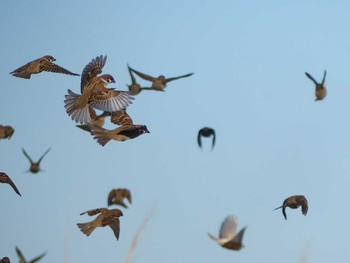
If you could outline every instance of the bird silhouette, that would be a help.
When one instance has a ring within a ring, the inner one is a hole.
[[[10,126],[6,126],[0,125],[0,139],[6,139],[6,138],[10,139],[14,133],[14,129]]]
[[[47,252],[44,252],[44,253],[29,261],[27,261],[18,247],[16,247],[16,252],[19,258],[19,263],[33,263],[37,262],[47,254]]]
[[[202,137],[208,137],[212,136],[212,145],[211,149],[212,151],[215,145],[216,137],[215,130],[211,128],[207,127],[203,127],[205,128],[200,129],[198,133],[197,140],[199,146],[202,150]]]
[[[305,72],[306,76],[311,80],[313,81],[316,87],[315,90],[315,94],[316,98],[315,101],[323,100],[326,96],[327,95],[327,91],[325,85],[326,71],[325,69],[323,79],[321,83],[318,83],[309,73]]]
[[[10,259],[7,257],[2,257],[4,258],[0,259],[0,263],[10,263]]]
[[[79,74],[73,73],[64,68],[52,62],[57,60],[49,54],[38,59],[32,61],[26,64],[11,72],[9,73],[14,76],[27,79],[30,79],[31,75],[40,73],[43,71],[45,71],[57,73],[61,73],[69,75],[79,76]]]
[[[39,171],[43,171],[40,168],[40,164],[42,160],[45,156],[50,150],[50,148],[41,156],[37,162],[34,162],[31,158],[27,153],[23,147],[22,150],[22,151],[25,156],[29,161],[30,162],[30,166],[29,171],[32,173],[38,173]]]
[[[247,227],[242,228],[237,234],[236,230],[237,230],[238,219],[234,216],[229,216],[227,217],[226,217],[221,226],[219,233],[219,238],[214,237],[214,236],[209,233],[208,234],[210,238],[214,240],[223,247],[228,249],[235,250],[239,250],[243,247],[242,241],[245,231]]]
[[[113,231],[115,236],[117,240],[119,239],[120,229],[120,222],[119,217],[123,215],[122,211],[118,209],[112,209],[110,210],[106,208],[98,208],[81,213],[80,215],[84,215],[86,212],[89,216],[93,216],[99,214],[93,221],[85,223],[78,223],[77,225],[84,234],[88,236],[96,229],[94,228],[101,227],[110,226]]]
[[[20,192],[19,191],[16,186],[10,178],[6,173],[0,172],[0,183],[4,183],[9,184],[18,195],[21,196]]]
[[[161,75],[157,77],[153,77],[149,75],[142,73],[130,67],[129,68],[130,70],[143,79],[152,82],[152,87],[142,88],[142,90],[149,90],[164,91],[165,88],[167,84],[168,83],[174,80],[191,76],[195,73],[191,73],[184,75],[175,77],[167,78],[166,79],[164,75]]]
[[[136,95],[140,93],[142,90],[141,85],[137,83],[136,79],[133,74],[131,69],[128,64],[127,67],[128,65],[128,70],[131,80],[131,85],[127,85],[129,90],[132,95]]]
[[[115,189],[111,190],[108,196],[108,206],[110,206],[113,204],[119,205],[125,207],[123,208],[128,208],[128,207],[124,202],[125,197],[131,205],[132,201],[131,191],[125,188],[117,188],[119,189]]]
[[[308,211],[308,202],[304,195],[295,195],[290,197],[289,197],[286,199],[284,201],[282,206],[275,208],[275,210],[282,208],[282,212],[285,219],[287,220],[287,217],[285,209],[288,207],[292,209],[296,209],[300,207],[301,205],[301,208],[302,214],[306,216],[306,215]]]

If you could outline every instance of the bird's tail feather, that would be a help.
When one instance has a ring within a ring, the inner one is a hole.
[[[70,90],[68,90],[68,95],[65,95],[66,100],[64,100],[66,112],[75,122],[83,124],[88,123],[92,121],[89,110],[89,105],[87,104],[82,108],[77,107],[77,100],[82,96],[75,93]]]
[[[88,236],[91,234],[96,227],[93,223],[94,222],[89,222],[87,223],[78,223],[77,225],[84,234]]]

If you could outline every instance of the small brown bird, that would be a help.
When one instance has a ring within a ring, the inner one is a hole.
[[[140,85],[137,83],[136,79],[133,74],[131,68],[127,64],[129,73],[132,82],[131,85],[127,85],[129,90],[132,95],[136,95],[140,93],[142,89]]]
[[[215,145],[216,137],[215,130],[211,128],[207,127],[203,127],[205,128],[200,129],[198,133],[197,139],[199,147],[202,149],[202,137],[208,137],[213,136],[212,139],[212,145],[211,149],[212,151]]]
[[[121,125],[121,126],[117,128],[112,130],[108,130],[93,124],[87,124],[91,130],[91,133],[100,145],[104,146],[106,144],[111,140],[122,141],[133,139],[141,135],[149,132],[146,125],[134,125],[132,120],[130,116],[123,110],[119,111],[113,112],[111,114],[111,120],[114,124]]]
[[[287,220],[287,216],[285,211],[286,207],[288,207],[292,209],[296,209],[300,207],[301,205],[301,208],[302,214],[306,216],[306,215],[308,211],[308,202],[304,195],[296,195],[295,196],[287,197],[289,198],[285,199],[282,206],[275,208],[275,210],[282,208],[282,212],[286,220]]]
[[[315,101],[323,100],[326,97],[327,93],[326,87],[325,85],[326,71],[325,69],[323,79],[321,83],[318,83],[309,73],[305,72],[306,76],[311,80],[313,81],[316,87],[315,91],[315,95],[316,97]]]
[[[14,133],[14,129],[10,126],[4,126],[0,125],[0,139],[6,139],[6,138],[10,139]]]
[[[40,163],[45,156],[50,150],[50,148],[43,154],[37,162],[33,162],[33,160],[31,158],[24,149],[23,147],[22,150],[23,153],[29,161],[30,162],[30,166],[29,171],[32,173],[38,173],[39,171],[43,171],[40,168]]]
[[[99,115],[96,115],[96,111],[93,108],[89,107],[90,115],[92,119],[92,124],[94,124],[100,127],[102,127],[103,126],[105,122],[105,118],[112,115],[110,114],[112,113],[105,111]],[[81,124],[83,125],[76,125],[76,127],[81,128],[81,129],[86,131],[91,132],[91,130],[88,125],[87,125]]]
[[[45,252],[37,257],[29,261],[26,261],[26,260],[23,255],[21,251],[20,251],[18,247],[16,247],[16,251],[20,261],[18,262],[21,263],[33,263],[37,262],[47,254],[47,252]]]
[[[79,76],[79,74],[73,73],[69,71],[64,68],[57,65],[51,62],[56,61],[56,59],[55,58],[49,55],[47,55],[40,58],[32,61],[22,66],[15,70],[10,73],[14,76],[27,79],[30,79],[32,73],[33,74],[37,74],[42,72],[43,71],[47,71],[57,73],[61,73],[69,75]]]
[[[238,232],[238,234],[237,235],[236,228],[237,230],[238,219],[234,216],[228,216],[224,221],[221,226],[219,233],[219,238],[214,237],[214,236],[209,233],[208,234],[210,238],[214,240],[223,247],[228,249],[235,250],[240,250],[243,246],[242,241],[245,231],[247,227],[245,227]]]
[[[191,73],[184,75],[176,77],[169,78],[165,78],[164,74],[157,77],[153,77],[149,75],[142,73],[133,69],[129,67],[129,69],[139,76],[140,77],[145,80],[150,81],[152,82],[152,86],[147,88],[141,88],[144,90],[149,90],[164,91],[165,88],[168,82],[182,78],[188,77],[193,75],[195,73]]]
[[[90,114],[89,106],[95,109],[111,112],[125,109],[132,101],[133,97],[131,97],[129,91],[119,91],[107,88],[108,83],[116,83],[112,75],[107,74],[96,76],[102,72],[102,69],[106,63],[107,57],[101,55],[92,60],[89,64],[86,65],[83,71],[81,79],[81,95],[75,93],[68,89],[68,95],[65,95],[65,107],[68,114],[74,121],[82,124],[91,123],[92,121]]]
[[[79,215],[82,215],[86,213],[90,216],[93,216],[97,214],[101,214],[100,215],[96,217],[93,221],[85,223],[78,223],[77,225],[84,234],[88,236],[93,232],[95,228],[100,227],[110,226],[113,231],[115,236],[117,240],[119,239],[120,229],[120,222],[119,217],[123,215],[122,211],[118,209],[111,209],[111,210],[104,208],[98,208],[100,209],[95,209],[84,212]]]
[[[0,261],[0,263],[10,263],[10,259],[7,257],[3,257]]]
[[[5,183],[9,184],[18,195],[21,196],[20,192],[19,191],[16,186],[10,178],[6,173],[0,172],[0,183]]]
[[[124,202],[125,197],[129,202],[131,205],[132,203],[132,198],[131,193],[128,189],[124,188],[118,188],[120,189],[115,189],[111,190],[108,196],[108,206],[110,206],[113,204],[119,205],[125,207],[123,208],[128,208],[128,207]]]

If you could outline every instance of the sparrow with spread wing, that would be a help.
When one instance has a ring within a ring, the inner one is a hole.
[[[131,205],[132,201],[131,191],[125,188],[117,188],[119,189],[115,189],[111,190],[108,196],[108,206],[110,206],[113,204],[119,205],[125,207],[123,208],[128,208],[128,207],[124,202],[125,197]]]
[[[323,100],[326,97],[327,93],[326,87],[325,85],[326,71],[325,69],[323,79],[321,83],[318,83],[309,73],[305,72],[306,76],[312,81],[313,81],[316,87],[315,90],[315,94],[316,98],[315,101]]]
[[[114,124],[121,125],[117,128],[112,130],[108,130],[98,126],[94,124],[86,124],[91,129],[91,133],[100,145],[104,146],[106,144],[111,140],[122,141],[133,139],[141,135],[149,132],[146,125],[134,125],[132,120],[130,116],[123,110],[119,111],[113,112],[111,114],[111,120]]]
[[[10,73],[14,76],[27,79],[30,79],[32,73],[33,74],[37,74],[43,72],[41,71],[45,71],[57,73],[61,73],[69,75],[79,76],[79,74],[73,73],[64,68],[52,62],[57,60],[49,54],[38,59],[32,61],[22,66],[15,70]]]
[[[217,238],[212,235],[208,233],[209,237],[214,240],[223,247],[228,249],[235,250],[239,250],[243,247],[242,241],[245,231],[247,227],[242,228],[237,234],[237,228],[238,220],[236,217],[232,216],[228,216],[224,221],[221,226],[219,233],[219,237]]]
[[[17,246],[16,248],[16,252],[18,256],[20,261],[18,262],[21,263],[33,263],[37,262],[47,254],[47,252],[44,252],[44,253],[29,261],[26,261],[26,260],[23,255],[19,248]]]
[[[140,93],[142,90],[141,85],[137,83],[136,79],[133,74],[131,68],[127,64],[128,68],[129,74],[132,82],[131,85],[127,85],[129,90],[132,95],[136,95]]]
[[[289,198],[285,199],[282,206],[275,208],[275,210],[282,208],[282,212],[284,216],[284,217],[287,221],[287,217],[285,209],[288,207],[292,209],[296,209],[300,207],[301,205],[301,210],[303,215],[306,216],[306,215],[308,211],[308,202],[304,195],[296,195],[295,196],[287,197]]]
[[[9,184],[18,195],[21,196],[20,192],[19,191],[16,186],[10,178],[6,173],[0,172],[0,183],[4,183]]]
[[[50,150],[50,148],[41,156],[37,162],[34,162],[24,149],[23,147],[22,150],[22,151],[25,156],[29,161],[30,162],[30,166],[29,171],[32,173],[39,173],[37,172],[41,171],[40,166],[40,164],[42,160],[45,156]]]
[[[68,89],[68,95],[65,95],[65,109],[69,116],[76,122],[83,124],[94,122],[90,114],[89,106],[95,109],[110,112],[122,110],[132,103],[133,96],[132,98],[129,91],[120,91],[107,88],[107,85],[111,83],[115,83],[114,77],[108,74],[98,75],[98,74],[102,73],[102,69],[106,63],[107,57],[101,55],[92,60],[88,65],[86,65],[83,71],[81,79],[81,95],[75,93]]]
[[[120,222],[119,217],[123,215],[122,211],[118,209],[111,209],[111,210],[104,208],[98,208],[81,213],[80,215],[84,215],[86,212],[89,216],[93,216],[99,214],[93,221],[85,223],[78,223],[77,225],[84,234],[88,236],[98,227],[101,227],[110,226],[113,231],[115,236],[117,240],[119,239],[120,229]]]
[[[168,82],[182,78],[188,77],[193,75],[195,73],[191,73],[184,75],[175,77],[167,78],[166,79],[164,75],[161,75],[157,77],[153,77],[149,75],[142,73],[133,69],[129,67],[129,69],[143,79],[152,82],[152,86],[147,88],[140,88],[143,90],[149,90],[164,91],[165,88]]]
[[[6,138],[10,139],[14,133],[14,129],[10,126],[6,126],[0,125],[0,139],[6,139]]]
[[[211,149],[212,151],[215,145],[216,137],[215,130],[211,128],[207,127],[203,127],[205,128],[200,129],[198,133],[197,140],[199,146],[202,150],[202,137],[208,137],[212,136],[212,145]]]

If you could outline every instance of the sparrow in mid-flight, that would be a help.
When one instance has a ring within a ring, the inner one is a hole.
[[[211,128],[207,127],[203,127],[205,128],[200,129],[197,136],[197,141],[200,148],[202,148],[202,137],[208,137],[212,136],[212,145],[211,149],[212,151],[215,145],[216,137],[215,130]]]
[[[6,126],[0,125],[0,139],[6,139],[6,138],[10,139],[14,133],[14,129],[10,126]]]
[[[182,78],[188,77],[193,75],[195,73],[191,73],[184,75],[176,77],[167,78],[166,79],[164,75],[161,75],[157,77],[153,77],[149,75],[142,73],[133,69],[129,67],[129,69],[143,79],[152,82],[152,86],[147,88],[141,88],[144,90],[149,90],[164,91],[165,88],[168,82]]]
[[[282,208],[282,212],[286,220],[287,220],[287,217],[285,209],[288,207],[292,209],[296,209],[300,207],[301,205],[301,208],[302,214],[306,216],[306,215],[308,211],[308,202],[304,195],[296,195],[295,196],[287,197],[289,198],[285,199],[282,206],[275,208],[275,210]]]
[[[218,238],[215,237],[209,233],[208,234],[210,238],[214,240],[223,247],[228,249],[235,250],[239,250],[243,247],[242,241],[245,231],[247,227],[242,228],[237,234],[237,229],[238,219],[234,216],[228,216],[221,225]]]
[[[108,196],[108,206],[110,206],[113,204],[119,205],[125,207],[123,208],[128,208],[128,207],[124,202],[125,197],[129,202],[131,205],[132,201],[131,191],[125,188],[117,188],[119,189],[115,189],[111,190]]]
[[[90,63],[85,66],[81,78],[81,95],[75,93],[68,89],[68,95],[65,95],[65,109],[69,116],[75,121],[82,124],[90,123],[92,122],[92,118],[90,114],[89,106],[95,109],[110,112],[122,110],[128,106],[134,98],[130,96],[130,91],[120,91],[107,88],[107,85],[111,83],[115,83],[114,77],[108,74],[98,75],[98,74],[102,73],[102,69],[106,63],[107,57],[101,55],[92,60]]]
[[[39,173],[37,172],[41,171],[40,166],[40,164],[42,160],[45,156],[50,150],[50,148],[41,156],[37,162],[34,162],[24,149],[23,147],[22,150],[22,151],[25,156],[29,161],[30,162],[30,166],[29,171],[32,173]]]
[[[26,261],[26,260],[23,255],[21,251],[20,251],[18,247],[16,247],[16,252],[19,258],[19,263],[35,263],[45,256],[48,253],[46,252],[45,252],[37,257],[29,261]]]
[[[95,209],[84,212],[79,215],[84,215],[86,212],[89,216],[93,216],[99,214],[93,221],[85,223],[78,223],[77,225],[84,234],[88,236],[93,232],[95,228],[100,227],[110,226],[113,231],[115,236],[117,240],[119,239],[120,229],[120,222],[119,217],[123,215],[122,211],[118,209],[111,209],[111,210],[104,208],[98,208],[100,209]]]
[[[5,183],[9,184],[18,195],[21,196],[20,192],[19,191],[16,186],[10,178],[6,173],[0,172],[0,183]]]
[[[79,74],[73,73],[64,68],[52,62],[57,60],[49,54],[38,59],[32,61],[22,66],[15,70],[10,73],[14,76],[27,79],[30,79],[32,73],[33,74],[37,74],[43,72],[41,71],[45,71],[57,73],[61,73],[69,75],[79,76]]]
[[[326,97],[327,93],[326,87],[325,85],[326,71],[325,69],[323,79],[321,83],[318,83],[309,73],[305,72],[306,76],[311,80],[313,81],[316,87],[315,90],[315,94],[316,98],[315,101],[323,100]]]

